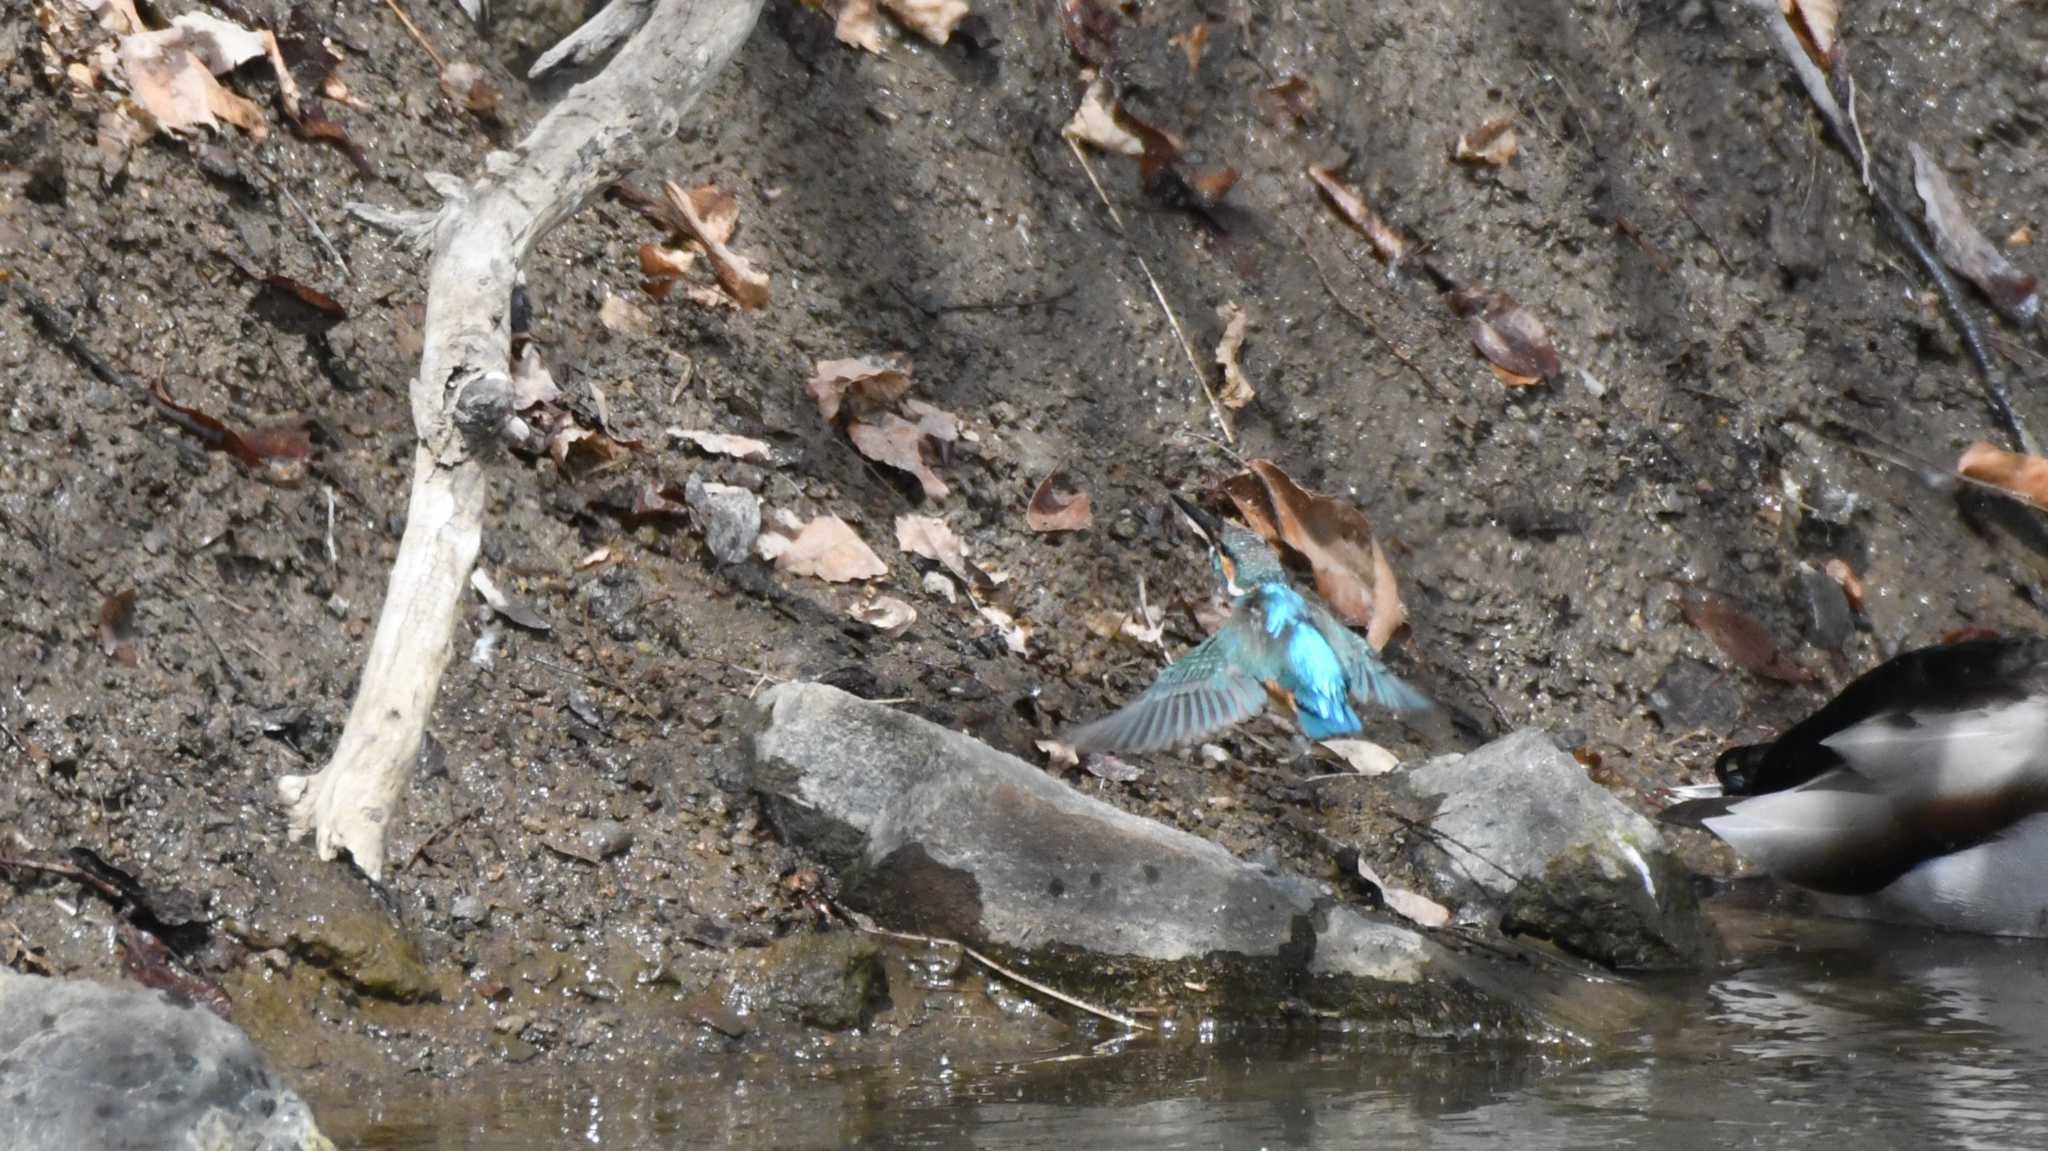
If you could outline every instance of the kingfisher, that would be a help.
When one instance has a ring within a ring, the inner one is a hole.
[[[1144,753],[1196,742],[1260,714],[1269,702],[1292,714],[1303,735],[1316,740],[1359,734],[1363,725],[1354,705],[1376,705],[1397,711],[1423,711],[1433,706],[1418,690],[1391,672],[1366,642],[1349,630],[1321,600],[1294,588],[1278,556],[1249,528],[1220,519],[1175,494],[1171,499],[1208,546],[1216,572],[1231,601],[1230,619],[1215,633],[1169,665],[1143,694],[1117,711],[1072,731],[1065,741],[1080,751]]]

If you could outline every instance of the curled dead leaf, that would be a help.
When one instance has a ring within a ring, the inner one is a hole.
[[[1277,126],[1305,124],[1313,114],[1318,102],[1317,92],[1312,82],[1297,74],[1291,74],[1284,79],[1261,89],[1256,100],[1265,117]]]
[[[887,566],[848,524],[835,515],[822,515],[810,521],[774,560],[777,569],[791,574],[811,576],[831,582],[844,582],[874,578],[887,574]]]
[[[1510,374],[1502,379],[1516,387],[1555,377],[1561,370],[1560,360],[1547,329],[1510,294],[1502,291],[1458,291],[1451,294],[1452,307],[1470,322],[1470,337],[1476,349],[1495,367]]]
[[[671,210],[684,225],[686,232],[704,248],[720,285],[731,299],[743,308],[757,309],[767,306],[771,297],[771,281],[767,274],[759,271],[745,258],[731,251],[699,209],[697,198],[672,181],[664,181],[663,194]]]
[[[1455,159],[1462,163],[1494,167],[1503,167],[1510,163],[1518,150],[1518,140],[1511,117],[1495,116],[1484,121],[1478,127],[1458,137],[1454,153]]]
[[[1067,136],[1107,153],[1136,157],[1145,155],[1145,141],[1125,123],[1119,113],[1113,88],[1106,78],[1097,75],[1084,91],[1080,105],[1063,130]]]
[[[880,0],[882,6],[901,24],[933,44],[945,45],[955,30],[970,12],[969,4],[962,0]]]
[[[221,86],[211,70],[187,40],[186,29],[176,27],[124,36],[119,43],[117,55],[137,105],[153,120],[159,130],[172,135],[186,135],[203,128],[217,128],[223,120],[261,140],[268,132],[260,107]]]
[[[855,605],[848,610],[849,617],[872,628],[884,636],[893,637],[901,634],[917,620],[917,614],[914,608],[903,600],[889,596],[882,596]]]
[[[2003,490],[2039,508],[2048,510],[2048,460],[2041,457],[2011,452],[1980,441],[1970,445],[1958,460],[1957,469],[1959,475]]]
[[[651,242],[640,245],[639,254],[643,290],[656,299],[665,299],[677,283],[696,262],[697,253],[687,249],[670,249]]]
[[[1838,32],[1840,13],[1840,0],[1780,0],[1780,9],[1811,59],[1825,70],[1830,69],[1839,43]]]
[[[1026,526],[1031,531],[1045,533],[1084,530],[1092,526],[1092,503],[1089,495],[1070,474],[1062,470],[1057,470],[1045,477],[1035,491],[1026,510]]]
[[[908,472],[917,479],[925,497],[932,500],[943,499],[951,490],[932,468],[924,453],[927,434],[921,426],[892,412],[883,414],[877,422],[853,422],[847,428],[849,438],[862,455],[873,461]]]
[[[772,458],[772,447],[764,441],[742,436],[690,429],[668,428],[666,434],[672,439],[690,444],[709,454],[726,456],[738,459],[757,459],[766,460]]]
[[[843,409],[856,416],[881,409],[906,397],[910,387],[909,369],[876,358],[864,357],[817,361],[807,389],[817,404],[822,417],[829,421],[838,421]]]
[[[1852,611],[1861,612],[1865,596],[1865,588],[1859,576],[1845,559],[1835,557],[1827,560],[1823,566],[1824,573],[1840,586]]]
[[[1256,393],[1239,362],[1240,351],[1248,329],[1249,313],[1236,303],[1224,303],[1217,308],[1218,317],[1224,321],[1225,329],[1216,349],[1215,358],[1223,373],[1225,385],[1218,396],[1219,402],[1229,409],[1240,410],[1256,398]]]
[[[1923,202],[1926,222],[1935,243],[1936,255],[1951,269],[1973,282],[2002,314],[2018,324],[2032,324],[2040,310],[2037,278],[2015,266],[1976,226],[1963,209],[1945,172],[1938,166],[1917,142],[1908,144],[1914,170],[1914,185]]]
[[[1728,600],[1709,591],[1679,595],[1679,609],[1685,621],[1703,634],[1736,666],[1757,675],[1790,683],[1812,682],[1816,677],[1812,671],[1781,653],[1775,639],[1763,624]]]
[[[1408,239],[1379,216],[1359,191],[1339,178],[1333,169],[1325,166],[1309,166],[1306,172],[1339,215],[1356,229],[1370,242],[1381,259],[1391,265],[1399,265],[1409,254],[1413,246]]]
[[[1014,655],[1025,656],[1029,654],[1028,643],[1032,630],[1029,625],[1018,622],[1008,613],[989,605],[979,605],[978,610],[983,619],[997,630],[1004,640],[1007,647]]]
[[[964,545],[948,525],[936,517],[903,513],[896,518],[895,528],[899,550],[938,563],[964,580],[969,579]]]
[[[1282,551],[1307,563],[1318,591],[1345,623],[1366,628],[1368,643],[1376,650],[1383,648],[1407,620],[1393,569],[1363,512],[1351,502],[1306,491],[1269,460],[1251,460],[1246,471],[1225,479],[1221,486],[1247,525]]]
[[[879,10],[876,0],[843,0],[836,18],[834,30],[836,38],[841,42],[876,55],[882,53],[883,43]]]

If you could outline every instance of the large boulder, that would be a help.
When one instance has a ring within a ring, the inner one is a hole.
[[[1246,1015],[1280,1011],[1304,1001],[1404,1030],[1436,1032],[1528,1023],[1499,997],[1479,988],[1459,959],[1418,933],[1327,898],[1315,882],[1241,861],[1218,845],[1087,797],[1021,760],[916,717],[816,683],[791,683],[764,693],[752,779],[784,837],[815,852],[840,874],[844,901],[899,929],[951,937],[1022,956],[1036,973],[1114,1001],[1157,1002],[1164,988],[1182,1005]]]
[[[1610,967],[1637,969],[1691,968],[1706,960],[1712,935],[1705,926],[1685,868],[1672,855],[1655,825],[1588,778],[1582,766],[1539,729],[1522,729],[1467,754],[1438,757],[1397,778],[1394,785],[1432,809],[1411,858],[1418,884],[1439,901],[1494,916],[1507,930],[1527,932]]]
[[[128,1151],[333,1151],[333,1144],[319,1132],[307,1104],[279,1080],[245,1034],[201,1006],[160,992],[29,976],[0,967],[0,1146],[13,1151],[78,1151],[83,1148]]]

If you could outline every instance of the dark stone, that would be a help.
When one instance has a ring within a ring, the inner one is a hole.
[[[1808,638],[1816,647],[1826,650],[1840,650],[1855,630],[1855,615],[1840,584],[1823,572],[1802,563],[1797,572],[1794,589],[1795,607],[1801,610]]]
[[[1723,734],[1734,726],[1741,714],[1741,699],[1731,675],[1691,657],[1680,656],[1667,666],[1647,698],[1647,703],[1667,731],[1679,732],[1702,731]]]

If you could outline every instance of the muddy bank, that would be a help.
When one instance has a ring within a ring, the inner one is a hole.
[[[1956,343],[1869,225],[1848,168],[1808,131],[1806,106],[1759,35],[1716,5],[1454,4],[1429,21],[1364,3],[1288,13],[1164,3],[1119,33],[1116,66],[1134,109],[1241,179],[1206,218],[1143,193],[1132,161],[1096,161],[1127,226],[1119,231],[1058,134],[1079,96],[1071,49],[1041,9],[991,8],[987,38],[863,57],[797,5],[771,6],[732,73],[649,174],[719,183],[742,201],[740,246],[776,277],[774,306],[747,314],[644,298],[636,250],[659,235],[624,206],[598,203],[545,243],[528,276],[548,365],[574,403],[647,446],[594,475],[515,455],[497,464],[484,563],[553,624],[546,636],[508,630],[488,668],[468,659],[487,623],[464,628],[395,843],[383,904],[416,943],[420,977],[334,978],[336,951],[272,921],[321,885],[284,837],[274,778],[321,764],[342,722],[403,516],[420,263],[343,211],[345,200],[431,204],[424,171],[470,171],[505,133],[444,104],[431,66],[380,5],[317,6],[363,109],[337,110],[378,171],[285,133],[140,143],[111,170],[98,136],[111,96],[50,85],[39,28],[19,13],[0,25],[0,264],[71,314],[101,356],[196,408],[248,420],[313,416],[316,447],[303,483],[269,484],[77,367],[11,303],[0,309],[0,600],[3,853],[49,859],[85,845],[155,889],[192,892],[212,940],[189,961],[226,986],[252,1033],[297,1075],[351,1081],[409,1069],[457,1076],[479,1063],[982,1042],[1093,1026],[912,948],[803,964],[811,991],[776,991],[779,957],[817,946],[811,857],[776,840],[746,782],[750,698],[780,680],[819,679],[1041,763],[1036,743],[1131,696],[1157,669],[1155,652],[1084,621],[1136,609],[1140,576],[1175,651],[1198,639],[1209,574],[1161,502],[1233,469],[1138,256],[1206,354],[1232,301],[1253,314],[1243,362],[1259,394],[1237,417],[1238,450],[1361,503],[1386,541],[1413,616],[1395,664],[1463,720],[1449,732],[1371,731],[1411,765],[1529,724],[1562,734],[1625,802],[1702,770],[1715,748],[1813,706],[1822,690],[1748,677],[1679,619],[1678,588],[1729,595],[1829,682],[1954,626],[2036,627],[2034,557],[1984,513],[1829,438],[1853,425],[1941,462],[1988,426]],[[1899,2],[1856,13],[1865,114],[1924,144],[1959,178],[1988,233],[2004,237],[2043,199],[2031,77],[2048,31],[2040,12],[1926,14]],[[1407,845],[1399,821],[1359,819],[1300,781],[1325,771],[1272,726],[1248,725],[1207,754],[1151,756],[1120,783],[1066,771],[1085,794],[1296,874],[1325,878],[1342,845]],[[845,517],[889,563],[877,586],[916,605],[919,622],[891,638],[844,618],[855,592],[750,564],[720,567],[686,528],[620,515],[616,493],[695,476],[756,491],[774,508]],[[1512,291],[1550,324],[1567,369],[1549,388],[1508,391],[1472,352],[1464,324],[1334,221],[1300,171],[1343,152],[1353,180],[1466,276]],[[972,431],[938,467],[952,494],[934,502],[853,451],[802,390],[815,358],[906,353],[918,394]],[[113,979],[122,964],[106,906],[62,878],[8,872],[0,887],[0,946],[15,963]],[[893,519],[911,509],[942,516],[1007,582],[994,602],[1033,629],[1022,657],[970,607],[926,592],[923,565],[893,550]],[[515,78],[560,27],[514,12],[488,43],[439,6],[413,14],[437,44],[492,69],[509,124],[528,125],[547,98]],[[1095,527],[1059,537],[1027,531],[1022,508],[1056,466],[1092,493]],[[1503,110],[1523,124],[1520,155],[1498,172],[1449,162],[1457,134]],[[1870,589],[1859,616],[1816,611],[1800,565],[1847,558]],[[813,1024],[863,1017],[879,962],[895,1003],[935,963],[947,977],[858,1039]],[[763,437],[775,462],[730,462],[667,444],[668,425]],[[237,267],[287,275],[335,296],[345,319],[281,304]],[[1266,115],[1253,93],[1297,73],[1319,94],[1305,123]],[[131,661],[100,635],[104,604],[132,590]],[[654,328],[625,335],[598,318],[608,295],[634,299]],[[1173,38],[1201,19],[1211,28],[1196,71]],[[346,273],[277,188],[320,223]],[[760,995],[776,1023],[731,1015]]]

